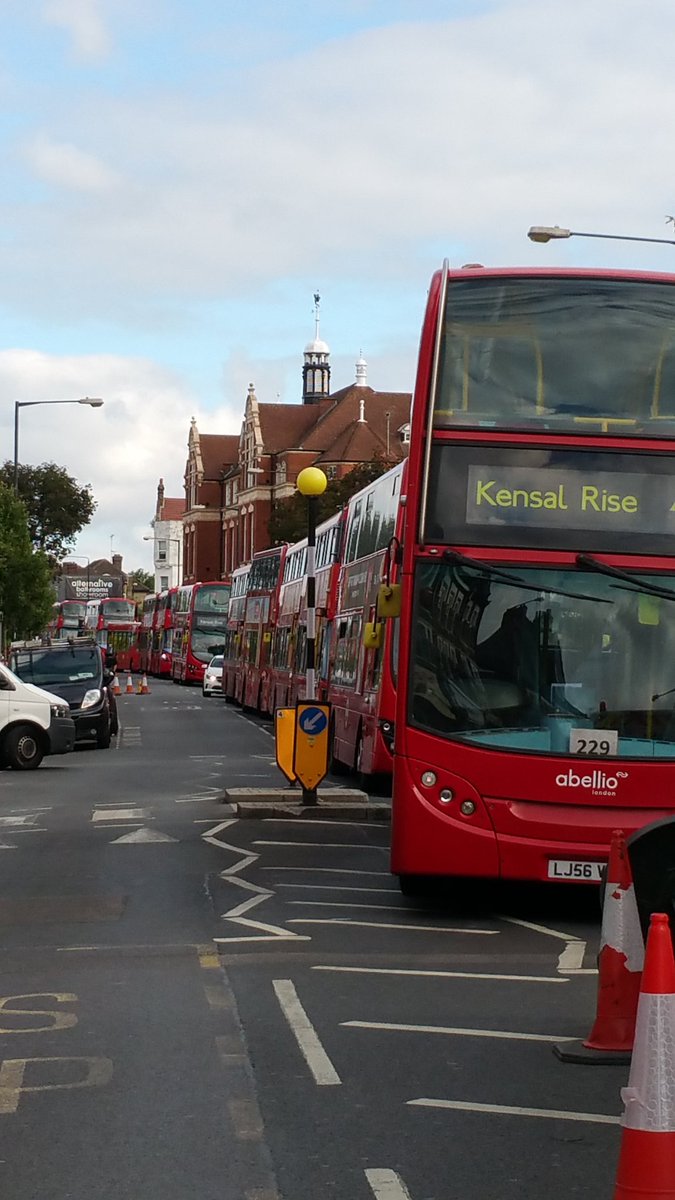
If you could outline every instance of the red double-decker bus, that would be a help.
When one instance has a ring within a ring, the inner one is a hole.
[[[232,576],[225,643],[222,682],[223,694],[226,700],[231,702],[242,696],[243,663],[241,656],[242,633],[246,603],[246,597],[251,564],[247,563],[234,569]]]
[[[111,597],[97,600],[90,600],[87,605],[86,629],[94,634],[97,642],[105,652],[107,658],[114,661],[118,670],[138,670],[140,662],[138,639],[139,623],[136,618],[136,606],[133,601],[122,598]]]
[[[422,333],[412,416],[403,552],[392,837],[392,868],[408,891],[424,876],[461,876],[537,880],[598,880],[614,827],[631,831],[675,811],[675,288],[675,276],[615,271],[499,269],[448,270],[447,263],[432,279]]]
[[[288,548],[280,590],[278,611],[271,658],[269,711],[295,704],[297,700],[305,697],[306,679],[306,592],[307,538]],[[340,554],[346,509],[317,526],[315,555],[316,667],[317,697],[327,699],[332,640],[340,562]]]
[[[401,484],[407,465],[401,462],[353,497],[348,505],[336,605],[328,698],[332,706],[330,740],[331,768],[334,772],[347,768],[365,777],[391,775],[395,706],[394,661],[396,628],[388,622],[377,646],[365,645],[364,634],[368,623],[375,624],[377,593],[386,573],[391,582],[395,580],[397,536],[400,532],[400,513]]]
[[[170,676],[172,669],[172,658],[174,615],[178,589],[174,587],[157,594],[153,617],[149,671],[156,677]]]
[[[235,699],[240,700],[243,706],[267,714],[273,712],[273,693],[270,678],[272,638],[277,619],[279,590],[284,568],[287,546],[282,545],[258,553],[253,556],[247,587],[240,653],[243,669]]]
[[[140,622],[137,637],[137,641],[139,660],[139,670],[149,673],[151,672],[151,664],[153,633],[158,594],[149,594],[143,598]]]
[[[201,684],[206,667],[212,657],[223,652],[227,627],[227,618],[230,593],[230,583],[224,581],[189,584],[177,588],[173,624],[171,675],[175,683]]]
[[[84,630],[86,624],[87,608],[87,602],[67,599],[53,604],[52,615],[48,625],[48,632],[51,638],[59,640],[73,636],[76,636]]]

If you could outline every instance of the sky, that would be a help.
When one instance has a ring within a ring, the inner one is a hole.
[[[606,266],[675,271],[675,247],[581,238],[535,246],[525,236],[532,224],[646,237],[675,237],[665,219],[675,208],[672,156],[675,85],[671,0],[386,0],[134,0],[0,0],[3,34],[0,44],[0,430],[6,460],[13,458],[14,403],[101,396],[103,408],[43,404],[19,410],[19,460],[56,462],[92,489],[99,507],[74,550],[91,558],[123,554],[125,569],[151,568],[150,528],[160,476],[169,496],[181,496],[190,418],[205,433],[238,433],[249,382],[261,401],[300,402],[303,346],[314,337],[313,293],[321,294],[321,337],[330,345],[333,391],[350,383],[361,351],[368,362],[368,383],[377,390],[412,391],[422,315],[430,277],[446,256],[452,264]]]

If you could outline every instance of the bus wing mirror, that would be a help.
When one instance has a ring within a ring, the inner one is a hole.
[[[401,585],[384,583],[379,586],[377,601],[377,613],[379,618],[396,618],[400,616],[401,610]]]
[[[380,649],[382,645],[382,637],[383,627],[382,622],[368,622],[365,624],[362,638],[363,644],[366,649]]]

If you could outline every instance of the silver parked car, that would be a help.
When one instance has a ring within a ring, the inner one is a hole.
[[[224,659],[222,655],[218,655],[213,657],[206,668],[203,681],[202,689],[204,697],[213,695],[215,693],[222,694],[222,685],[223,665]]]

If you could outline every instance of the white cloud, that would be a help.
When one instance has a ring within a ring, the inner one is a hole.
[[[14,401],[69,399],[88,395],[104,398],[104,408],[44,404],[19,410],[19,461],[31,462],[56,461],[82,484],[91,484],[98,506],[91,525],[79,536],[77,549],[93,558],[110,554],[110,534],[114,535],[114,551],[122,554],[129,569],[150,561],[151,551],[142,539],[154,514],[158,479],[164,477],[167,495],[181,496],[190,418],[194,415],[202,432],[239,432],[243,402],[205,414],[181,378],[147,361],[110,355],[58,356],[27,350],[0,351],[0,436],[7,448],[13,444]]]
[[[32,167],[37,176],[48,182],[64,188],[85,192],[99,192],[106,191],[119,183],[119,178],[104,162],[70,144],[56,142],[43,135],[37,135],[24,148],[24,157]]]
[[[89,60],[103,58],[110,50],[110,39],[103,16],[99,0],[46,0],[43,9],[43,16],[48,23],[64,28],[72,38],[74,50],[78,57]]]

